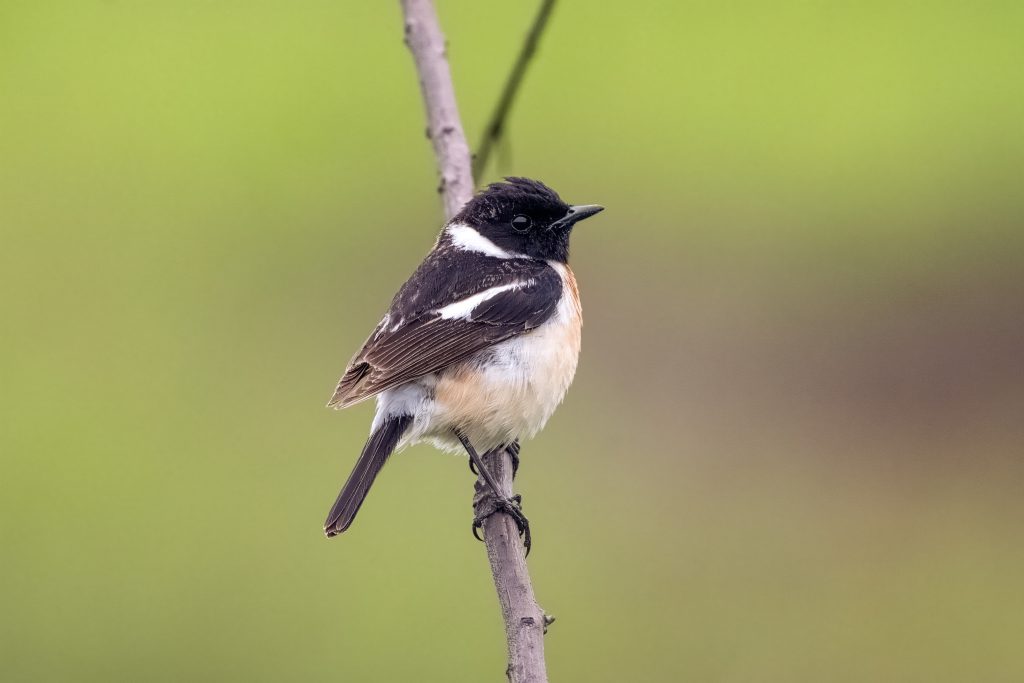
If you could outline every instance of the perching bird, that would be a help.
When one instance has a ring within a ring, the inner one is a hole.
[[[529,526],[516,501],[503,497],[479,455],[506,447],[517,464],[519,440],[534,436],[545,424],[566,393],[576,370],[581,338],[581,309],[575,278],[568,264],[569,236],[575,223],[604,210],[598,205],[566,205],[552,189],[535,180],[511,177],[480,192],[444,227],[433,249],[396,295],[388,311],[348,367],[328,405],[339,410],[376,395],[377,408],[367,443],[324,523],[328,538],[348,529],[382,466],[394,450],[425,440],[444,450],[465,450],[494,493],[499,508],[513,516],[529,548]]]

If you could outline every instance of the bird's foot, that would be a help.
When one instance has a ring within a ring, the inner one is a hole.
[[[513,442],[506,447],[506,450],[510,458],[512,466],[512,472],[513,480],[515,479],[520,463],[519,452],[520,454],[520,445],[518,440]]]
[[[508,515],[515,523],[523,541],[527,557],[531,549],[532,540],[529,522],[522,510],[521,496],[517,494],[505,499],[491,499],[494,501],[489,510],[478,514],[473,521],[472,529],[473,535],[482,542],[483,538],[479,535],[478,530],[482,528],[484,520],[498,512],[502,512]]]

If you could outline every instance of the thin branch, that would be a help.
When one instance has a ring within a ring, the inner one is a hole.
[[[492,147],[499,142],[504,130],[505,123],[526,72],[528,64],[535,53],[541,36],[545,29],[555,4],[556,0],[542,0],[540,6],[511,71],[507,79],[501,95],[486,127],[474,161],[474,180],[479,181],[486,169]]]
[[[512,683],[547,683],[544,647],[544,635],[553,618],[546,615],[537,603],[527,567],[524,549],[515,520],[505,513],[495,514],[495,497],[482,477],[475,483],[474,512],[478,517],[491,513],[483,521],[484,538],[505,625],[508,654],[507,678]],[[506,450],[502,448],[485,454],[482,458],[484,464],[499,483],[504,498],[511,497],[513,489],[513,469],[511,460]]]
[[[472,196],[474,187],[469,147],[462,127],[447,59],[447,45],[431,0],[401,0],[405,21],[405,41],[413,55],[416,65],[427,117],[427,135],[432,140],[440,177],[439,191],[442,195],[447,218],[453,217]]]
[[[405,21],[405,40],[413,55],[419,77],[428,120],[428,133],[434,145],[446,215],[450,218],[472,197],[473,183],[469,150],[461,124],[446,54],[445,41],[431,0],[401,0]],[[505,626],[508,649],[507,676],[512,683],[547,683],[543,636],[548,621],[536,601],[517,527],[511,517],[500,512],[489,516],[483,523],[484,539]],[[484,461],[500,484],[502,496],[512,496],[512,467],[510,455],[504,449],[484,455]],[[479,493],[486,485],[481,478],[477,482],[473,509],[487,505],[488,496]]]

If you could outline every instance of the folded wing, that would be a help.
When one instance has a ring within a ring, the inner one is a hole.
[[[443,369],[493,345],[534,329],[545,322],[554,312],[562,291],[561,277],[544,262],[526,260],[516,263],[500,259],[473,259],[471,274],[449,258],[426,262],[400,291],[386,316],[349,365],[328,406],[343,408],[409,381]]]

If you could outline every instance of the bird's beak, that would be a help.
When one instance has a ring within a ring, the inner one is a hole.
[[[568,212],[565,216],[554,223],[551,227],[558,229],[565,229],[570,227],[577,222],[594,215],[604,210],[604,207],[599,205],[571,205]]]

